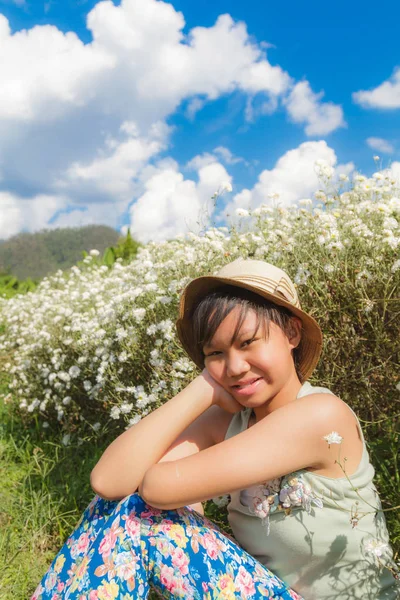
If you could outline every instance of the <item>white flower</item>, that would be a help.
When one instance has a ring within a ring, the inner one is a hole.
[[[295,276],[294,281],[297,285],[304,285],[311,274],[310,271],[301,266],[299,266],[297,272]]]
[[[115,420],[116,420],[119,418],[120,414],[120,410],[117,406],[113,406],[110,412],[110,417]]]
[[[360,271],[356,276],[356,280],[358,281],[363,280],[369,280],[372,278],[372,274],[368,271],[364,269],[365,270]]]
[[[362,175],[358,174],[354,177],[354,179],[357,183],[361,183],[365,181],[366,179],[366,177]]]
[[[61,441],[61,442],[64,446],[68,446],[70,443],[70,439],[71,435],[68,433],[64,435]]]
[[[135,425],[141,420],[141,416],[139,415],[135,415],[134,417],[130,419],[128,425],[129,427]]]
[[[381,158],[377,155],[373,156],[373,158],[374,161],[379,161],[380,159]]]
[[[249,216],[249,212],[245,209],[241,208],[237,208],[235,212],[237,216],[242,217],[247,217]]]
[[[92,384],[89,380],[85,380],[83,383],[83,384],[85,391],[89,392],[92,388]]]
[[[388,544],[377,539],[369,539],[371,540],[367,540],[364,544],[364,549],[366,553],[375,555],[377,557],[381,557],[385,552],[389,550],[389,548]]]
[[[375,303],[374,301],[369,299],[365,299],[364,302],[364,307],[363,309],[364,313],[369,314],[367,313],[371,312],[374,307]]]
[[[334,270],[334,269],[333,265],[329,264],[328,264],[324,266],[324,271],[328,273],[332,273]]]
[[[230,182],[226,182],[222,184],[222,190],[225,192],[232,192],[232,186]]]
[[[93,257],[97,257],[101,254],[100,253],[97,249],[92,249],[91,251],[90,249],[89,255]]]
[[[341,444],[343,439],[343,437],[337,432],[333,431],[329,434],[323,437],[323,439],[327,442],[329,446],[332,444]]]
[[[115,333],[116,337],[119,341],[126,338],[128,334],[125,329],[121,328],[118,328]]]
[[[71,378],[73,378],[78,377],[80,373],[80,369],[79,367],[74,365],[75,366],[70,367],[69,371],[68,372]]]
[[[125,402],[121,404],[120,409],[121,413],[126,414],[130,412],[133,408],[133,405],[134,404]]]
[[[213,498],[212,499],[213,503],[216,504],[217,507],[222,507],[226,506],[229,502],[229,496],[227,495],[224,495]]]
[[[128,359],[128,353],[125,351],[124,351],[119,354],[118,359],[121,362],[126,362]]]

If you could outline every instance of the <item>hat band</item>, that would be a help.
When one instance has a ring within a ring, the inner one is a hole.
[[[282,295],[285,300],[298,308],[301,308],[296,292],[292,288],[289,283],[285,278],[281,278],[278,284],[275,279],[270,279],[264,276],[250,275],[252,276],[234,276],[230,279],[249,284],[253,284],[258,288],[274,295],[278,294]]]

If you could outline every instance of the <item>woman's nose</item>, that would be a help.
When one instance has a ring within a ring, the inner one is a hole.
[[[227,357],[226,366],[226,370],[227,376],[232,377],[236,377],[241,374],[246,372],[249,370],[249,366],[246,360],[239,354],[235,353]]]

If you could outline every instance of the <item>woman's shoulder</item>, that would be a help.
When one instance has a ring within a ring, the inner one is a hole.
[[[296,414],[305,420],[309,419],[327,424],[332,423],[351,423],[358,422],[357,416],[347,403],[338,396],[332,393],[320,392],[316,390],[311,393],[297,398],[296,402],[286,406],[287,410]]]

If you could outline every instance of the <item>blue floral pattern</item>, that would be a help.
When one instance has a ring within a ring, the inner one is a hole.
[[[152,588],[160,597],[199,600],[254,600],[261,598],[288,600],[302,600],[301,596],[291,589],[276,575],[241,548],[232,537],[223,532],[210,520],[188,507],[165,511],[148,506],[138,493],[119,501],[106,501],[96,496],[85,511],[79,523],[58,554],[30,600],[146,600]]]

